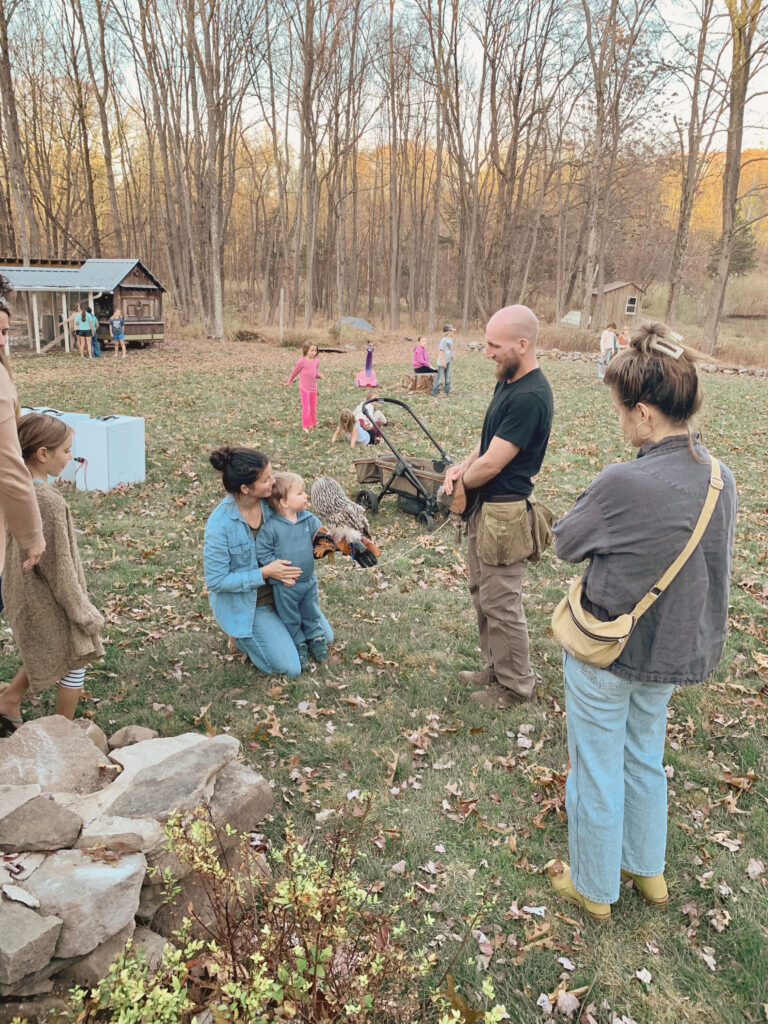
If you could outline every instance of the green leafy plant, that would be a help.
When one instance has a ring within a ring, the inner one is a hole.
[[[143,956],[130,948],[113,962],[108,975],[93,991],[73,990],[73,1010],[79,1024],[172,1024],[194,1024],[201,1009],[206,1006],[215,1022],[244,1021],[254,1024],[301,1021],[324,1024],[335,1022],[404,1024],[426,1019],[428,1009],[445,1024],[455,1019],[452,1007],[467,1005],[432,994],[445,979],[445,972],[437,982],[438,954],[404,942],[407,928],[397,903],[383,906],[375,889],[360,882],[355,866],[361,824],[352,832],[339,825],[317,853],[289,827],[282,848],[272,853],[273,874],[247,836],[240,836],[233,852],[231,830],[219,831],[203,810],[187,816],[176,815],[167,825],[168,845],[180,862],[189,865],[204,894],[178,935],[179,949],[166,948],[160,968],[153,976]],[[491,1022],[505,1019],[503,1006],[473,1018]],[[205,933],[207,938],[191,938],[192,931]],[[425,914],[425,927],[433,920]]]

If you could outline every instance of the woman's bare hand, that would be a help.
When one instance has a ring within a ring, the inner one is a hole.
[[[302,571],[299,567],[295,566],[287,559],[277,559],[262,567],[261,571],[264,579],[270,578],[278,581],[287,586],[293,586],[300,576]]]

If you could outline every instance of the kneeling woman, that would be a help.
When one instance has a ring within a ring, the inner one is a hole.
[[[676,561],[695,531],[711,485],[722,489],[702,537],[676,575],[640,618],[618,658],[607,668],[596,668],[565,653],[564,670],[570,771],[566,787],[570,865],[557,861],[547,865],[552,886],[566,899],[581,906],[594,920],[606,920],[619,895],[620,877],[630,878],[648,903],[665,907],[669,899],[664,875],[667,823],[667,788],[663,762],[667,705],[675,687],[701,683],[717,669],[727,633],[729,583],[736,511],[736,492],[732,473],[721,464],[718,479],[707,452],[688,424],[702,402],[695,363],[690,352],[672,343],[663,324],[644,324],[627,349],[609,362],[605,376],[622,431],[639,452],[634,461],[607,466],[554,528],[556,554],[568,562],[590,561],[583,578],[583,608],[602,622],[630,612]]]
[[[298,676],[301,670],[299,655],[288,631],[275,611],[271,584],[293,586],[302,572],[287,559],[277,559],[259,568],[256,556],[256,537],[264,521],[274,515],[266,500],[272,490],[274,479],[269,457],[253,449],[224,446],[210,454],[211,465],[220,473],[227,495],[214,510],[206,523],[204,539],[205,579],[212,611],[219,626],[229,635],[235,638],[238,648],[264,673]],[[333,634],[327,620],[321,615],[327,641],[333,641]]]

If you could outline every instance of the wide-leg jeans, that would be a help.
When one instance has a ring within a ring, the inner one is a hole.
[[[613,903],[618,899],[621,869],[649,878],[664,872],[667,826],[667,780],[663,765],[666,725],[666,709],[675,685],[627,681],[605,669],[589,666],[566,653],[564,657],[565,693],[570,770],[566,786],[571,881],[579,893],[597,903]]]

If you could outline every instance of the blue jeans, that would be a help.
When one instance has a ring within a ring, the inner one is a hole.
[[[289,632],[276,613],[268,605],[257,606],[254,615],[252,636],[236,639],[238,648],[245,653],[257,668],[265,674],[273,675],[284,674],[292,678],[300,675],[301,667],[298,652]],[[324,634],[329,643],[333,641],[334,634],[324,615],[320,612]]]
[[[314,572],[306,579],[304,574],[292,587],[286,587],[277,581],[273,586],[273,594],[277,611],[281,621],[288,631],[295,645],[323,636],[327,623],[319,607],[319,588]]]
[[[442,383],[444,386],[444,391],[447,396],[450,392],[450,374],[451,364],[450,362],[445,366],[438,366],[436,379],[431,393],[436,396],[439,392]]]
[[[643,876],[654,876],[664,872],[667,824],[667,781],[662,762],[666,730],[666,708],[675,685],[629,682],[606,670],[589,666],[564,653],[565,692],[570,770],[566,786],[571,881],[579,893],[597,903],[613,903],[618,899],[621,869]]]

